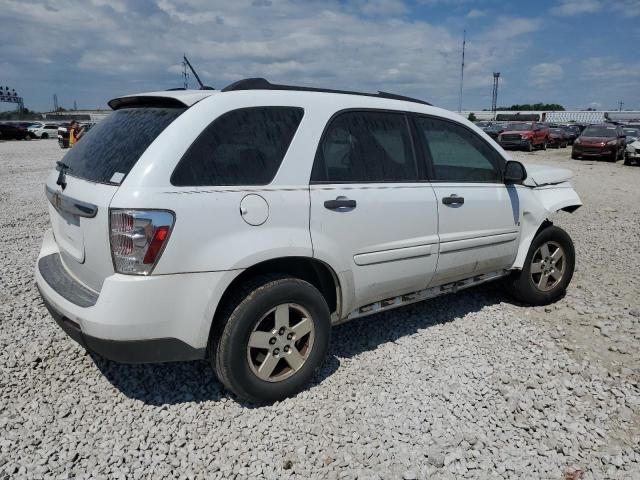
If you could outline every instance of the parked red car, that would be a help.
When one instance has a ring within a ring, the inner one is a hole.
[[[498,142],[504,149],[513,148],[524,149],[531,152],[535,148],[539,148],[546,150],[549,140],[549,128],[541,123],[535,122],[516,122],[507,124],[504,131],[498,136]]]
[[[576,140],[573,145],[571,158],[576,159],[584,157],[604,157],[609,161],[615,162],[617,160],[623,158],[625,147],[625,132],[621,126],[612,124],[589,125]]]

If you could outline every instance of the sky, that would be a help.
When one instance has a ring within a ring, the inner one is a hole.
[[[415,0],[189,0],[0,0],[0,83],[16,89],[30,110],[45,111],[53,109],[53,95],[57,93],[59,105],[71,109],[75,100],[79,109],[106,108],[106,101],[120,95],[183,86],[181,58],[185,52],[205,84],[218,88],[245,77],[264,77],[273,82],[365,91],[382,90],[417,97],[448,109],[458,109],[463,30],[467,36],[462,106],[465,111],[491,108],[492,72],[501,72],[498,105],[542,102],[563,104],[567,109],[618,109],[621,101],[624,109],[640,109],[640,0]],[[0,103],[0,110],[14,109],[14,105]],[[192,77],[189,86],[197,86]]]

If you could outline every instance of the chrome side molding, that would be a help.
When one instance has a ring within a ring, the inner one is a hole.
[[[56,210],[80,217],[91,218],[96,217],[99,208],[93,204],[74,199],[60,192],[56,191],[45,185],[45,192],[48,200]]]

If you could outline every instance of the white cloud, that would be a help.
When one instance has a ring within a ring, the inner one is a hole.
[[[560,80],[564,77],[564,71],[561,65],[553,63],[541,63],[535,65],[530,68],[530,80],[533,85],[540,86],[544,86]]]
[[[602,7],[600,0],[560,0],[560,3],[551,10],[552,14],[559,16],[572,16],[587,13],[594,13],[599,11]]]
[[[640,0],[560,0],[560,3],[551,9],[552,14],[558,16],[573,16],[583,14],[595,13],[603,11],[607,11],[613,15],[621,14],[626,17],[635,17],[640,16]]]
[[[471,19],[479,18],[483,17],[487,15],[487,11],[474,8],[467,13],[466,18]]]

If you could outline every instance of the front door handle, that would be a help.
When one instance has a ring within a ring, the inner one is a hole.
[[[461,197],[454,194],[451,195],[447,197],[442,197],[442,203],[446,205],[460,205],[464,204],[464,197]]]
[[[331,210],[336,210],[344,208],[345,209],[351,209],[355,208],[357,204],[356,200],[352,200],[345,197],[338,197],[334,200],[328,200],[324,202],[324,207]]]

